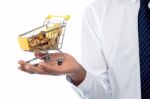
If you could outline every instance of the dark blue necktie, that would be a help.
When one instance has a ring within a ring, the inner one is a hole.
[[[139,46],[140,62],[141,78],[141,91],[142,99],[150,99],[150,10],[148,6],[148,4],[150,0],[141,0],[140,4],[140,8],[138,18],[138,23],[139,39]]]

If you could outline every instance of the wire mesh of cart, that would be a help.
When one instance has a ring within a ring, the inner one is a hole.
[[[46,62],[55,61],[60,65],[63,63],[64,59],[64,55],[62,51],[60,49],[62,48],[65,32],[66,28],[66,24],[70,17],[69,15],[65,16],[54,16],[48,15],[44,21],[42,26],[36,28],[20,35],[18,37],[19,44],[22,50],[30,52],[33,52],[37,54],[37,57],[35,57],[32,59],[27,61],[27,63],[29,63],[34,60],[38,59],[42,59]],[[60,57],[57,59],[51,59],[50,55],[52,51],[58,52]]]

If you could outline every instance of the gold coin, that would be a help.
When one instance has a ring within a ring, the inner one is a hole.
[[[29,43],[30,47],[34,47],[38,45],[39,43],[40,45],[40,40],[35,37],[33,37]]]
[[[38,39],[41,40],[45,38],[45,34],[46,32],[45,31],[41,31],[37,36]]]

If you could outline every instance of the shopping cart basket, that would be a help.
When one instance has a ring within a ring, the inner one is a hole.
[[[29,63],[34,60],[39,59],[44,59],[45,62],[54,61],[55,61],[60,65],[62,64],[64,59],[64,55],[62,51],[60,49],[62,48],[64,37],[66,26],[67,21],[71,18],[70,17],[69,15],[65,16],[54,16],[48,15],[50,16],[47,16],[43,23],[43,25],[27,32],[20,35],[18,37],[19,44],[22,50],[23,49],[25,51],[37,53],[39,56],[35,57],[32,59],[27,61],[27,63]],[[58,51],[56,52],[60,53],[60,57],[57,59],[51,59],[50,55],[52,51]],[[38,54],[40,54],[43,53],[43,55],[41,56]]]

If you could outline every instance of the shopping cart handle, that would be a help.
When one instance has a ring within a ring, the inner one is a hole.
[[[71,16],[70,15],[62,16],[55,16],[49,15],[45,18],[47,19],[51,19],[53,17],[63,18],[67,20],[69,20]]]

